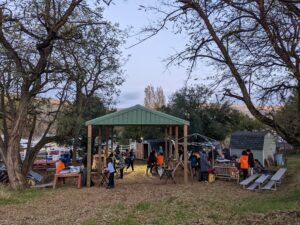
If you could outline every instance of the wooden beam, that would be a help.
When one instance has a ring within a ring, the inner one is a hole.
[[[167,141],[168,129],[169,128],[165,127],[165,139],[164,137],[165,141],[165,150],[164,155],[166,159],[167,157],[167,150],[168,152],[167,145]]]
[[[169,154],[167,155],[171,156],[172,154],[172,128],[174,127],[170,126],[169,129]]]
[[[105,152],[104,163],[105,163],[104,167],[108,166],[107,165],[108,150],[109,146],[108,142],[109,136],[109,128],[110,127],[106,126],[106,145]]]
[[[114,128],[112,125],[111,130],[111,152],[113,152],[113,132]]]
[[[176,126],[175,129],[175,159],[178,160],[179,158],[179,154],[178,139],[178,126]]]
[[[184,183],[187,184],[188,184],[188,173],[187,158],[188,157],[187,150],[187,146],[188,130],[188,126],[186,125],[184,125],[184,147],[183,145],[184,149],[183,155],[184,161]]]
[[[98,131],[98,153],[99,157],[98,170],[98,174],[99,178],[100,178],[102,170],[102,159],[101,155],[102,157],[101,151],[102,153],[102,126],[99,126]]]
[[[87,155],[87,182],[86,180],[87,187],[90,187],[91,185],[91,165],[92,149],[92,125],[88,125],[88,138]]]

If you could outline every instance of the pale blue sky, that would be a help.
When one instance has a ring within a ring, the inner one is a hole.
[[[123,108],[132,106],[138,104],[143,104],[144,98],[144,90],[147,85],[151,84],[155,87],[160,86],[163,88],[165,95],[167,99],[174,91],[183,87],[187,77],[185,68],[173,67],[166,69],[166,62],[162,61],[172,54],[183,49],[185,41],[183,36],[179,36],[172,34],[168,29],[160,33],[156,36],[136,46],[129,49],[124,49],[124,55],[132,55],[124,68],[126,81],[121,88],[121,93],[118,99],[117,108]],[[105,11],[105,17],[112,22],[119,23],[121,28],[133,27],[133,32],[138,32],[142,27],[147,25],[149,21],[155,19],[154,15],[148,13],[138,9],[140,4],[146,5],[155,2],[152,0],[128,0],[126,1],[119,1],[114,5],[109,6]],[[135,36],[128,39],[126,46],[130,46],[137,41]],[[203,66],[198,69],[198,73],[201,73],[207,71]]]

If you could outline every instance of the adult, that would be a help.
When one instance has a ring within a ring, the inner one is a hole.
[[[152,150],[148,158],[147,163],[146,175],[148,176],[148,172],[150,169],[150,173],[153,174],[152,171],[152,170],[156,163],[156,154],[155,156],[156,151],[154,150]]]
[[[164,164],[164,156],[162,152],[160,153],[159,154],[156,159],[156,163],[158,167],[157,171],[158,171],[159,176],[161,177],[163,173],[163,168],[162,168]]]
[[[115,150],[115,153],[118,157],[120,154],[120,146],[118,144]]]
[[[210,167],[210,165],[207,158],[208,158],[206,153],[205,151],[201,151],[199,152],[200,156],[200,164],[199,181],[209,182],[208,181],[208,171]]]
[[[126,165],[125,162],[125,157],[124,159],[125,154],[124,153],[120,153],[122,154],[119,154],[119,162],[118,166],[119,164],[120,175],[120,179],[123,179],[123,172]]]
[[[156,159],[156,162],[157,166],[162,167],[164,164],[164,157],[163,153],[159,153],[159,154]]]
[[[132,149],[129,154],[128,160],[128,164],[126,170],[126,172],[131,165],[132,172],[133,170],[134,172],[134,163],[135,157]]]
[[[246,151],[243,151],[240,157],[240,169],[241,169],[243,174],[243,178],[246,179],[248,176],[249,163],[248,162],[248,155]]]
[[[248,155],[249,172],[250,177],[252,174],[253,176],[253,169],[255,165],[254,161],[254,157],[252,151],[249,149],[246,150],[246,151]]]

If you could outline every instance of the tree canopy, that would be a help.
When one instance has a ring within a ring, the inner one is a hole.
[[[25,177],[37,153],[45,143],[62,138],[56,135],[49,135],[49,131],[53,127],[60,112],[68,106],[72,111],[76,121],[83,113],[84,99],[93,96],[99,96],[103,101],[111,102],[112,98],[118,91],[117,87],[123,83],[121,67],[124,63],[120,49],[126,36],[117,26],[104,19],[102,4],[109,4],[111,1],[55,0],[14,0],[0,3],[0,107],[1,111],[0,154],[6,165],[11,185],[15,189],[23,188],[26,184]],[[19,151],[20,138],[25,136],[29,139],[28,143],[25,160],[21,162]],[[48,104],[45,97],[50,95],[58,99],[55,107],[44,107]],[[47,125],[42,133],[36,133],[37,123],[42,120]],[[32,139],[37,136],[41,139],[35,146],[31,146]],[[72,134],[78,134],[77,130]]]
[[[300,146],[299,132],[291,133],[275,117],[276,109],[284,104],[285,100],[295,91],[300,95],[300,61],[299,54],[300,48],[299,44],[300,14],[299,3],[295,1],[286,1],[282,0],[270,1],[255,0],[251,1],[235,1],[227,0],[221,1],[197,0],[160,0],[158,4],[147,9],[156,11],[163,18],[144,30],[149,33],[149,37],[154,35],[171,23],[174,33],[183,33],[187,35],[187,41],[184,49],[179,53],[169,58],[171,63],[189,63],[191,73],[196,69],[198,62],[204,61],[216,68],[218,72],[211,76],[225,96],[243,102],[247,107],[253,116],[263,123],[269,126],[290,143],[296,146]],[[297,116],[300,117],[300,104],[298,100],[297,105]],[[263,106],[277,106],[270,110],[266,111]],[[297,122],[297,130],[299,130],[300,124]]]

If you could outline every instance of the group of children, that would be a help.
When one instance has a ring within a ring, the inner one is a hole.
[[[135,156],[132,149],[130,152],[126,151],[126,153],[121,153],[118,148],[115,150],[115,154],[113,153],[111,153],[107,160],[107,168],[105,168],[105,171],[109,173],[108,179],[108,183],[107,188],[114,188],[114,175],[116,171],[116,168],[117,166],[120,172],[120,179],[123,179],[124,169],[126,167],[126,171],[130,166],[133,172],[134,170],[134,166]]]

